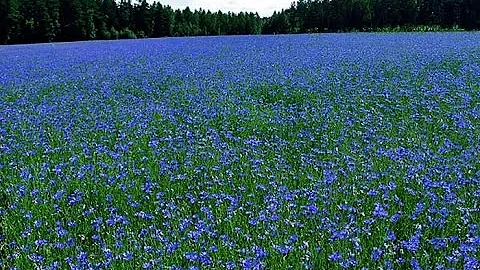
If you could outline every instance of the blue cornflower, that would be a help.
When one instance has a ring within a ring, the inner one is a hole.
[[[410,219],[415,220],[416,220],[423,210],[425,205],[423,202],[419,202],[419,204],[418,202],[414,211],[414,213],[412,213],[409,217]]]
[[[227,270],[231,270],[235,269],[236,265],[234,262],[230,261],[226,263],[226,268]]]
[[[78,225],[74,222],[76,221],[70,220],[67,222],[67,224],[70,228],[74,228]]]
[[[64,227],[58,226],[56,229],[56,233],[59,238],[61,238],[67,235],[68,233],[68,231],[63,228]]]
[[[201,237],[202,233],[200,231],[194,230],[195,231],[190,231],[188,234],[189,237],[194,241],[196,241]]]
[[[388,217],[388,213],[382,205],[378,203],[376,203],[375,206],[373,213],[373,216],[377,218],[384,219],[386,219]]]
[[[389,241],[394,241],[396,240],[396,236],[394,232],[389,229],[387,229],[387,233],[386,240]]]
[[[199,256],[198,255],[196,252],[188,252],[184,254],[185,258],[190,261],[197,261]]]
[[[34,253],[33,253],[29,255],[30,262],[31,261],[35,263],[42,263],[45,259],[44,257],[38,254]]]
[[[286,245],[285,246],[281,245],[273,245],[274,249],[278,251],[280,254],[285,255],[286,255],[293,249],[292,246]]]
[[[101,217],[100,217],[96,218],[96,219],[92,221],[92,229],[95,231],[99,231],[102,223],[103,222],[103,218]]]
[[[453,243],[455,243],[459,241],[459,237],[457,236],[450,236],[448,240]]]
[[[341,267],[344,268],[349,268],[354,267],[358,265],[358,263],[354,257],[352,256],[351,255],[348,259],[341,263]]]
[[[324,182],[329,185],[333,183],[337,180],[337,175],[335,171],[327,169],[327,170],[324,171]]]
[[[254,245],[256,246],[253,247],[253,251],[257,259],[262,260],[268,256],[268,252],[265,251],[262,247]]]
[[[480,269],[480,264],[477,258],[468,256],[465,256],[464,259],[465,264],[464,265],[464,270],[479,269]]]
[[[60,190],[59,190],[54,194],[53,199],[57,201],[62,199],[66,192],[66,191],[62,189]]]
[[[378,261],[381,257],[383,255],[383,251],[379,248],[375,247],[372,252],[371,255],[371,259],[374,261]]]
[[[249,220],[249,224],[253,226],[256,226],[257,225],[259,220],[257,219],[259,218],[252,218]]]
[[[61,242],[57,242],[53,244],[54,247],[58,249],[64,249],[66,246],[66,244]]]
[[[391,270],[395,269],[393,267],[393,263],[390,261],[386,261],[384,262],[385,268],[386,269]]]
[[[298,235],[294,234],[292,235],[291,235],[289,239],[286,243],[288,244],[292,244],[298,241],[299,238]]]
[[[259,260],[252,258],[247,258],[243,261],[242,265],[243,269],[247,269],[258,270],[263,268],[261,263]]]
[[[142,264],[142,268],[145,269],[152,269],[153,267],[153,263],[151,262],[146,262]]]
[[[35,245],[38,247],[42,247],[48,244],[48,241],[43,239],[40,239],[35,241]]]
[[[435,250],[439,250],[444,249],[447,247],[448,240],[445,238],[434,238],[430,240],[430,242],[433,246]]]
[[[168,243],[166,247],[166,251],[169,253],[173,253],[174,252],[179,248],[180,244],[177,242],[171,242],[173,243]]]
[[[400,213],[395,213],[395,214],[391,216],[390,221],[390,222],[395,223],[400,219],[401,215]]]
[[[107,219],[106,222],[106,223],[109,227],[113,227],[115,224],[115,220],[110,218],[111,219]]]
[[[32,212],[30,211],[28,212],[23,216],[27,219],[30,220],[33,216]]]
[[[121,227],[117,229],[115,233],[116,238],[122,238],[124,237],[126,233],[125,234],[125,229],[122,227]]]
[[[139,238],[145,238],[148,233],[148,230],[144,228],[142,228],[138,235]]]
[[[335,252],[330,255],[329,256],[329,260],[336,262],[338,262],[342,260],[342,256],[340,252],[337,251]]]
[[[115,242],[115,248],[122,248],[123,246],[123,242],[119,240],[118,240],[116,241]]]
[[[470,243],[462,243],[459,245],[459,249],[462,254],[475,253],[477,251],[477,247],[474,245]]]
[[[123,260],[129,261],[133,260],[133,256],[134,257],[132,252],[128,251],[123,253],[122,254],[122,259],[125,259]]]
[[[212,260],[210,256],[205,252],[202,252],[199,257],[199,262],[204,265],[210,265],[212,264]]]
[[[420,239],[421,235],[417,233],[408,240],[407,241],[403,241],[403,247],[412,252],[416,252],[419,249],[420,245]]]
[[[420,265],[420,264],[417,259],[416,260],[415,258],[411,260],[410,264],[413,270],[422,270],[421,266]]]
[[[47,268],[49,270],[55,270],[60,269],[61,265],[61,263],[57,261],[55,261],[51,263]]]
[[[32,197],[36,197],[40,192],[40,190],[38,189],[34,189],[30,192],[30,196]]]
[[[88,263],[88,254],[85,252],[80,252],[77,256],[77,260],[80,265],[87,265]]]
[[[318,212],[318,207],[312,204],[307,205],[305,206],[306,210],[307,213],[313,215],[317,214]]]
[[[100,235],[99,234],[95,234],[91,236],[91,239],[95,241],[100,241],[101,239]]]
[[[68,198],[68,204],[71,205],[75,205],[83,200],[83,192],[82,192],[79,190],[75,190]]]
[[[104,249],[103,252],[104,256],[107,260],[111,260],[115,257],[114,256],[113,252],[109,249]]]

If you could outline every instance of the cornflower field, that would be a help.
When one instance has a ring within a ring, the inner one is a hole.
[[[332,34],[310,35],[179,38],[3,46],[0,50],[0,269],[479,269],[480,248],[480,34],[466,33],[371,34]]]

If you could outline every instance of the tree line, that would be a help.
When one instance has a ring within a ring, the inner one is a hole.
[[[212,12],[201,9],[192,11],[188,8],[175,10],[169,6],[157,2],[149,3],[145,0],[138,0],[133,3],[128,0],[0,0],[0,44],[107,39],[177,36],[266,34],[281,33],[337,32],[342,31],[370,31],[389,28],[412,29],[418,26],[436,26],[449,29],[456,27],[469,30],[480,28],[480,0],[300,0],[293,2],[290,8],[274,13],[271,17],[262,18],[256,13],[232,13]]]
[[[183,10],[176,10],[157,2],[150,4],[145,0],[133,2],[128,0],[0,0],[0,44],[11,43],[26,43],[107,39],[177,36],[260,34],[262,29],[262,20],[258,14],[241,12],[237,14],[206,11],[202,9],[191,11],[188,7]]]
[[[277,33],[298,33],[355,31],[398,30],[447,29],[460,29],[469,30],[480,29],[480,0],[299,0],[291,4],[290,8],[279,13],[275,12],[271,17],[265,19],[262,33],[266,34]]]

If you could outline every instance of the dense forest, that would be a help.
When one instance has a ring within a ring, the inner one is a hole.
[[[313,0],[300,0],[293,3],[290,9],[278,13],[274,13],[272,17],[264,19],[264,24],[261,32],[267,34],[276,33],[297,33],[320,32],[396,30],[400,31],[438,29],[457,29],[472,30],[480,28],[480,0]]]
[[[265,34],[282,33],[334,32],[345,31],[371,31],[387,29],[413,30],[420,26],[433,26],[445,29],[459,28],[469,30],[480,28],[480,0],[474,0],[301,0],[293,2],[290,8],[274,13],[271,17],[261,18],[257,13],[224,13],[220,11],[212,12],[201,9],[192,11],[188,7],[183,10],[176,10],[157,2],[150,3],[145,0],[132,1],[125,0],[0,0],[0,44],[107,39],[177,36]]]

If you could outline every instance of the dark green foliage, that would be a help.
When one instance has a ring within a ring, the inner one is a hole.
[[[0,0],[0,44],[106,39],[178,36],[222,35],[274,34],[352,31],[419,30],[462,29],[471,30],[480,28],[480,1],[476,0],[332,0],[328,1],[314,0],[302,0],[294,1],[289,9],[273,13],[272,17],[262,18],[256,13],[234,13],[212,12],[201,9],[193,11],[187,7],[183,10],[175,10],[158,2],[151,3],[145,0]]]
[[[134,20],[135,32],[136,32],[138,36],[146,37],[152,35],[152,21],[151,10],[150,6],[147,2],[146,0],[141,0],[139,5],[136,5],[134,9]]]
[[[149,11],[153,14],[153,18],[151,26],[152,30],[152,37],[162,37],[169,36],[171,35],[171,31],[172,11],[169,7],[165,8],[160,4],[158,3],[154,3]]]
[[[444,29],[462,29],[471,30],[480,28],[480,1],[476,0],[332,0],[328,1],[312,0],[300,0],[293,3],[290,8],[279,13],[274,13],[272,17],[264,19],[263,33],[300,33],[323,32],[393,30]]]
[[[169,6],[165,6],[157,2],[150,3],[146,0],[0,0],[0,44],[25,43],[106,39],[178,36],[220,35],[233,34],[261,34],[263,21],[258,14],[250,13],[243,13],[238,14],[206,11],[201,9],[192,11],[188,7],[184,10],[174,10]]]
[[[135,33],[131,30],[128,28],[126,28],[119,32],[118,37],[122,39],[136,39],[137,37]]]

